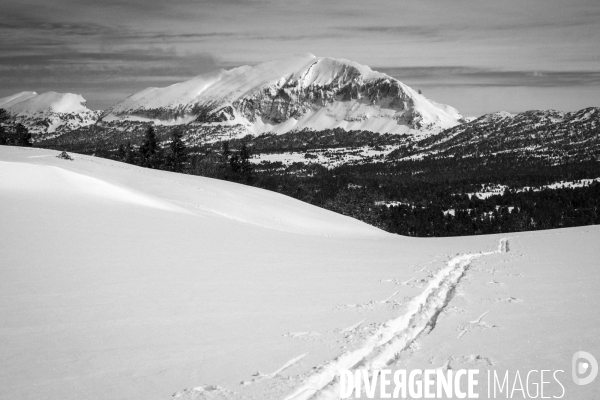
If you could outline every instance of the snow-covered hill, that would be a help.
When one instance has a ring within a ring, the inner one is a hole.
[[[336,376],[344,369],[479,369],[479,398],[487,399],[486,371],[508,372],[511,389],[518,370],[523,386],[527,375],[531,392],[544,380],[544,397],[561,396],[562,390],[550,373],[540,377],[540,370],[555,370],[568,400],[600,398],[599,381],[580,387],[571,380],[572,354],[583,349],[600,358],[600,271],[598,267],[600,231],[598,226],[493,236],[421,239],[391,235],[355,220],[270,192],[218,180],[140,168],[102,158],[74,155],[75,161],[58,159],[55,151],[0,146],[0,360],[0,398],[13,399],[212,399],[336,399]]]
[[[39,95],[35,92],[22,92],[11,96],[0,98],[0,108],[6,109],[15,122],[24,124],[32,134],[48,136],[63,131],[68,131],[81,126],[86,126],[95,123],[100,115],[99,111],[89,110],[86,106],[86,101],[80,94],[48,92]]]
[[[431,133],[454,126],[463,120],[457,110],[449,106],[435,103],[399,81],[385,74],[373,71],[368,67],[351,61],[320,57],[308,53],[268,62],[251,67],[246,66],[204,74],[187,81],[164,88],[149,88],[135,94],[103,113],[103,120],[112,121],[120,119],[137,120],[150,120],[164,124],[176,124],[194,122],[206,124],[242,125],[247,133],[255,134],[269,131],[281,133],[296,129],[308,128],[318,130],[340,127],[349,130],[367,130],[375,132],[404,133]]]

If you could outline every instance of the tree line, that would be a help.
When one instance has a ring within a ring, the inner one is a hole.
[[[10,118],[5,109],[0,109],[0,145],[6,145],[28,147],[32,146],[32,137],[30,132],[23,124],[19,123],[13,126],[7,124]]]
[[[281,193],[320,207],[353,217],[393,233],[414,236],[449,236],[494,233],[576,226],[599,223],[598,186],[586,188],[543,190],[543,186],[556,182],[600,177],[600,158],[585,157],[586,149],[579,145],[576,155],[559,159],[551,154],[540,154],[525,148],[515,152],[479,152],[467,156],[456,153],[449,157],[445,154],[405,160],[392,157],[383,162],[341,166],[330,168],[317,164],[266,162],[255,164],[250,163],[251,151],[267,152],[284,148],[292,150],[331,146],[387,143],[388,136],[364,131],[357,132],[327,131],[322,138],[315,132],[303,131],[278,136],[269,134],[226,141],[207,141],[200,144],[180,127],[159,127],[158,133],[152,123],[135,126],[136,131],[105,129],[101,126],[86,127],[70,134],[67,139],[54,138],[36,142],[36,146],[55,148],[114,159],[140,166],[233,181]],[[480,191],[486,185],[503,185],[509,188],[504,194],[481,200],[466,194]],[[393,139],[407,149],[413,145],[408,138],[400,136]],[[513,190],[528,186],[539,190],[520,192]],[[382,206],[380,202],[396,202],[393,207]],[[93,129],[102,130],[99,136]]]
[[[256,186],[275,191],[360,220],[390,232],[411,236],[447,236],[484,234],[567,227],[600,223],[600,183],[581,188],[544,189],[544,185],[562,181],[574,181],[600,177],[600,161],[593,160],[556,163],[555,159],[533,156],[524,153],[495,155],[476,157],[428,157],[424,159],[359,165],[345,165],[330,169],[317,165],[270,163],[258,164],[256,171]],[[468,194],[482,191],[485,186],[507,186],[507,191],[484,200]],[[382,202],[395,205],[389,207],[377,204]],[[524,187],[530,187],[535,190],[519,191]]]
[[[253,168],[250,162],[250,151],[244,143],[238,151],[230,149],[228,141],[223,142],[220,152],[205,154],[190,151],[183,138],[183,133],[178,127],[171,130],[168,141],[159,142],[154,127],[150,125],[147,128],[141,145],[137,147],[128,142],[119,146],[115,155],[110,154],[104,155],[127,163],[143,167],[204,176],[249,184],[253,182]]]

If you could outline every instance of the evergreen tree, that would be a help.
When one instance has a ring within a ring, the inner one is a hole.
[[[229,163],[231,175],[235,180],[235,177],[240,173],[241,167],[241,163],[240,158],[238,153],[232,152],[231,156],[229,158]]]
[[[119,161],[124,161],[126,156],[126,153],[125,148],[123,144],[120,144],[118,149],[117,152],[117,156]]]
[[[0,124],[0,145],[6,145],[10,144],[9,141],[9,137],[8,133],[3,125]],[[0,112],[5,111],[2,109],[0,109]]]
[[[9,116],[6,110],[1,108],[0,109],[0,145],[4,145],[9,144],[9,139],[5,127],[2,125],[7,122],[9,118]]]
[[[229,148],[229,143],[230,142],[226,141],[222,143],[221,152],[219,156],[217,173],[216,177],[221,179],[230,180],[231,178],[231,158],[232,154]]]
[[[9,115],[7,111],[5,109],[1,108],[0,109],[0,123],[4,123],[8,121],[9,117]]]
[[[231,152],[229,148],[229,143],[230,142],[226,141],[222,143],[222,147],[221,154],[225,162],[228,162],[231,155]]]
[[[161,164],[161,154],[156,135],[154,128],[151,124],[147,129],[145,135],[144,141],[140,147],[139,151],[140,159],[140,165],[144,167],[151,168],[160,168]]]
[[[125,147],[125,155],[124,162],[131,164],[136,164],[135,152],[133,148],[132,147],[131,142],[127,142],[127,143]]]
[[[28,130],[23,124],[19,123],[16,127],[16,143],[15,143],[17,146],[30,147],[32,146],[31,140],[32,140],[31,134]]]
[[[249,160],[250,160],[250,153],[246,144],[243,144],[240,150],[239,156],[240,168],[240,173],[244,182],[249,183],[253,181],[253,167]]]
[[[250,158],[250,153],[248,147],[244,143],[239,151],[230,151],[229,142],[222,142],[222,147],[220,157],[220,173],[218,177],[222,179],[238,182],[250,183],[254,180],[253,167],[249,160]]]
[[[182,139],[183,134],[179,128],[175,128],[171,133],[171,142],[169,145],[169,152],[167,158],[167,168],[172,171],[177,172],[183,172],[184,166],[187,159],[187,149]]]

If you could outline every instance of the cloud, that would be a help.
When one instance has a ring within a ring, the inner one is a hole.
[[[345,27],[338,27],[340,26],[332,28],[336,30],[341,30],[349,32],[368,33],[379,33],[393,35],[400,35],[413,36],[427,38],[439,37],[441,33],[440,29],[434,27],[420,26],[367,26]]]
[[[123,48],[119,51],[93,52],[72,52],[65,49],[55,52],[47,52],[9,57],[5,60],[0,59],[0,79],[1,97],[24,90],[68,92],[82,94],[93,108],[104,108],[116,103],[132,93],[150,86],[165,86],[189,79],[194,76],[220,68],[219,59],[209,53],[180,53],[173,49],[156,48],[149,46],[142,48]]]
[[[600,86],[600,71],[556,71],[522,70],[512,71],[478,68],[463,66],[452,66],[442,67],[425,66],[421,67],[391,67],[373,68],[408,84],[422,84],[444,86],[481,86],[522,87],[579,87]]]
[[[129,41],[138,41],[162,39],[173,39],[177,40],[194,39],[209,39],[219,37],[226,37],[239,36],[239,33],[223,31],[205,32],[182,32],[158,30],[154,29],[148,30],[135,29],[131,27],[124,27],[112,26],[89,22],[84,23],[72,22],[50,22],[38,17],[13,15],[9,18],[0,21],[0,37],[5,40],[0,46],[5,46],[11,43],[19,42],[20,46],[27,46],[29,41],[43,39],[54,42],[61,42],[71,44],[82,41],[99,40],[109,40],[121,43]]]
[[[51,22],[29,18],[18,17],[0,21],[0,31],[4,35],[21,35],[25,34],[28,36],[35,34],[49,34],[59,36],[81,36],[85,37],[107,35],[117,35],[121,32],[112,28],[98,24],[90,23],[56,22]]]
[[[301,52],[354,60],[390,73],[410,85],[447,87],[453,94],[456,88],[496,88],[570,86],[574,88],[598,87],[600,24],[600,3],[596,0],[533,0],[527,1],[458,0],[454,2],[434,0],[403,2],[394,0],[236,0],[58,0],[5,0],[0,27],[0,96],[27,89],[37,90],[80,91],[92,104],[94,96],[102,101],[150,86],[164,86],[225,65],[230,67],[256,63]],[[405,68],[406,64],[425,66]]]
[[[176,51],[162,48],[154,48],[150,46],[146,48],[124,49],[120,51],[94,52],[56,52],[48,54],[37,54],[14,56],[0,64],[0,68],[5,72],[0,77],[0,82],[7,81],[14,77],[25,75],[29,73],[34,74],[38,71],[61,71],[65,74],[70,74],[74,72],[89,73],[96,73],[101,72],[107,75],[128,74],[143,74],[150,70],[154,74],[163,73],[167,75],[192,76],[218,68],[219,62],[217,58],[210,54],[204,53],[194,53],[180,54]]]

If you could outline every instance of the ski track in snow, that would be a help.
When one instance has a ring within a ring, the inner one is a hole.
[[[472,261],[478,258],[495,254],[509,252],[508,238],[502,238],[496,251],[491,251],[458,255],[448,261],[447,266],[434,275],[427,288],[408,305],[408,311],[403,315],[395,319],[390,320],[380,326],[374,334],[367,338],[362,347],[345,353],[317,368],[314,373],[308,376],[302,385],[287,396],[284,400],[328,400],[339,399],[339,383],[338,378],[340,371],[352,369],[364,369],[371,371],[384,368],[394,363],[402,351],[406,349],[423,333],[434,329],[439,315],[451,300],[454,294],[455,289],[470,267]],[[484,313],[478,320],[482,320]]]

